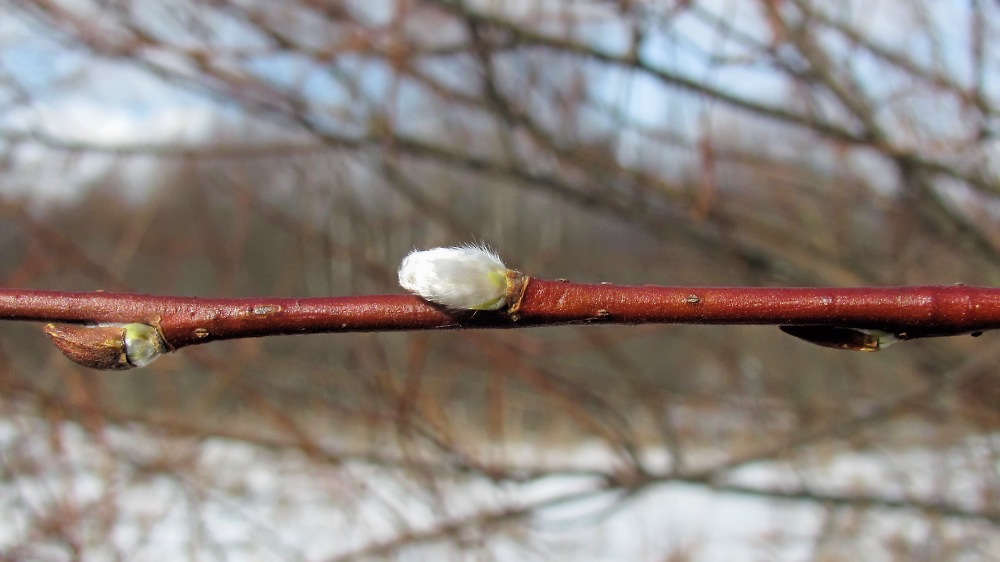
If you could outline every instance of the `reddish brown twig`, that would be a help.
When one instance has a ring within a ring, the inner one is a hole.
[[[778,325],[792,334],[818,344],[851,349],[874,350],[885,344],[887,336],[904,339],[975,333],[1000,328],[1000,289],[957,286],[849,288],[790,288],[621,286],[609,284],[580,284],[523,277],[511,307],[496,311],[456,311],[437,306],[411,295],[382,295],[318,298],[216,298],[170,297],[139,294],[91,293],[0,289],[0,319],[79,324],[140,323],[155,327],[167,351],[216,340],[304,333],[481,328],[508,328],[576,324],[642,324],[646,323]],[[65,331],[71,327],[50,325],[47,329],[54,339],[74,342],[81,329]],[[92,344],[103,349],[110,345],[105,332]],[[107,357],[91,366],[107,367]],[[86,364],[85,355],[73,359]]]

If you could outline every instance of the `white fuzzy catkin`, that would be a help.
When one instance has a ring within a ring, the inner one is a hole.
[[[482,310],[498,310],[507,304],[507,268],[496,253],[486,246],[468,245],[455,247],[442,247],[412,252],[403,259],[398,272],[400,285],[405,289],[429,301],[457,309]]]

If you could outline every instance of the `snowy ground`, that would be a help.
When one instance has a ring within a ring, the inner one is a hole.
[[[158,437],[141,428],[103,428],[94,434],[72,424],[51,425],[31,417],[0,423],[0,508],[6,523],[0,527],[0,558],[37,560],[329,560],[405,534],[415,538],[480,511],[497,511],[600,486],[591,476],[563,474],[521,484],[495,484],[483,478],[440,477],[431,471],[406,471],[365,462],[319,463],[300,453],[273,450],[224,439],[196,440]],[[687,560],[708,561],[845,559],[888,560],[909,548],[931,555],[926,559],[985,560],[1000,548],[997,528],[982,520],[930,517],[918,512],[883,507],[857,513],[808,501],[781,500],[716,491],[704,486],[679,483],[656,486],[622,502],[606,493],[546,507],[525,520],[446,531],[446,541],[431,540],[399,550],[387,550],[392,560]],[[945,452],[917,450],[879,454],[845,453],[794,466],[760,462],[735,473],[734,483],[780,489],[788,484],[831,493],[876,489],[889,498],[944,497],[970,509],[990,509],[983,483],[996,483],[999,439],[976,437]],[[609,461],[601,448],[582,446],[570,451],[520,451],[539,461],[593,467]],[[829,544],[835,529],[851,530],[852,540]]]

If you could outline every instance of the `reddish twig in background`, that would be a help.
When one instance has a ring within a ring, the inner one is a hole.
[[[650,323],[758,325],[777,325],[790,334],[821,345],[872,352],[895,340],[979,333],[1000,328],[1000,289],[962,286],[838,288],[665,287],[575,283],[531,278],[515,273],[510,306],[497,310],[453,310],[410,295],[381,295],[317,298],[203,298],[96,292],[70,292],[0,289],[0,319],[75,324],[84,326],[47,325],[47,333],[73,360],[95,368],[128,368],[137,365],[122,358],[125,350],[112,336],[121,336],[123,328],[134,323],[155,327],[163,351],[173,351],[186,346],[220,340],[290,334],[484,328],[510,328],[580,324],[643,324]],[[115,351],[124,362],[117,367],[96,357],[95,349]]]

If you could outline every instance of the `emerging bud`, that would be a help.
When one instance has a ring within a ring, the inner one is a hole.
[[[136,367],[145,367],[167,351],[165,343],[156,328],[144,323],[131,323],[124,326],[125,330],[124,338],[127,362]]]
[[[476,310],[497,310],[509,304],[515,278],[518,274],[506,267],[495,252],[484,246],[467,245],[467,246],[434,248],[429,250],[412,252],[403,259],[398,272],[399,283],[405,289],[429,301],[455,309]]]
[[[45,327],[45,332],[59,349],[71,360],[86,367],[102,370],[126,370],[147,365],[167,351],[166,345],[154,326],[142,323],[124,324],[75,325],[49,324]]]

